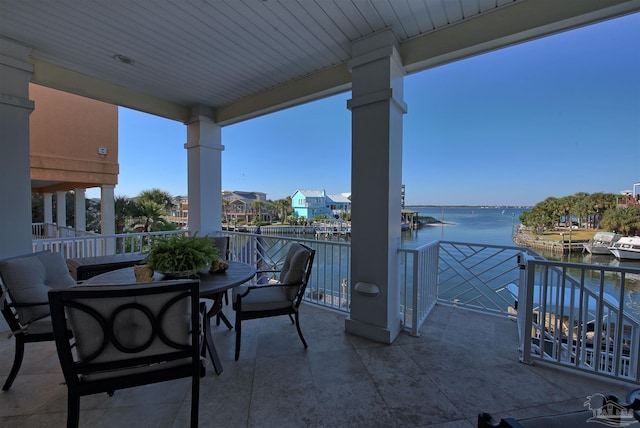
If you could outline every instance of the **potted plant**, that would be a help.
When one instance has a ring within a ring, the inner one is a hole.
[[[207,236],[201,237],[195,235],[191,237],[184,235],[175,234],[167,237],[161,237],[153,241],[151,248],[144,260],[145,263],[155,271],[170,276],[179,276],[181,277],[195,275],[198,271],[209,269],[213,261],[219,258],[219,251]]]

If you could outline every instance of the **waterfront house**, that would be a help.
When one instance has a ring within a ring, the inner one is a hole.
[[[182,196],[178,195],[173,198],[173,206],[169,212],[167,220],[174,224],[180,228],[187,228],[188,224],[188,199],[186,196]]]
[[[350,213],[351,207],[350,194],[346,193],[331,195],[326,194],[325,190],[299,190],[295,191],[291,198],[294,215],[298,218],[303,218],[312,221],[319,216],[324,216],[330,219],[339,219],[345,214]]]
[[[635,182],[633,186],[632,190],[626,190],[620,192],[621,196],[616,197],[616,202],[618,206],[640,206],[640,182]]]
[[[326,195],[324,190],[297,190],[291,197],[294,214],[297,218],[303,218],[311,220],[315,219],[318,215],[329,215],[326,203]]]
[[[327,201],[328,205],[333,217],[337,219],[345,218],[346,216],[350,215],[351,209],[351,193],[344,193],[327,195]]]
[[[237,222],[249,223],[256,217],[260,217],[260,221],[268,221],[271,215],[266,211],[267,205],[267,201],[266,194],[261,192],[239,191],[227,191],[223,190],[222,195],[223,213],[226,223]]]

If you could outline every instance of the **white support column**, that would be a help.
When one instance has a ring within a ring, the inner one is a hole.
[[[345,331],[385,343],[391,343],[400,332],[398,252],[401,232],[402,141],[402,118],[407,109],[403,99],[403,79],[404,73],[395,38],[389,29],[352,43],[352,60],[348,63],[352,73],[352,99],[347,102],[352,114],[352,233],[351,239],[352,295],[350,315],[345,322]]]
[[[204,106],[193,107],[191,120],[187,125],[187,141],[184,147],[187,151],[188,173],[188,192],[189,204],[188,227],[191,232],[197,232],[200,236],[213,235],[215,231],[220,231],[222,218],[221,177],[222,152],[225,148],[221,143],[221,127],[213,121],[213,110]]]
[[[101,235],[111,235],[115,234],[115,186],[108,184],[101,184]],[[116,244],[115,239],[111,240],[107,240],[104,251],[106,255],[111,255],[116,253]]]
[[[43,199],[44,231],[45,237],[51,237],[55,236],[56,227],[54,227],[53,222],[53,193],[43,193]]]
[[[114,234],[115,232],[115,198],[114,193],[115,185],[103,184],[101,187],[101,234],[105,235]]]
[[[44,220],[43,220],[45,224],[52,224],[53,222],[53,210],[52,197],[52,193],[43,193],[43,200]]]
[[[0,181],[0,198],[7,206],[0,211],[0,235],[2,242],[0,246],[0,259],[32,252],[30,158],[29,116],[35,105],[29,98],[29,82],[34,68],[29,62],[30,48],[0,37],[0,169],[4,178]]]
[[[86,231],[86,205],[85,188],[77,188],[73,190],[75,195],[74,201],[75,205],[74,217],[75,231]]]
[[[60,236],[60,228],[66,227],[66,191],[56,191],[56,223],[58,227],[58,236]]]

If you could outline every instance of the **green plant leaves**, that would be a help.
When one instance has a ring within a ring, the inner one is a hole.
[[[155,271],[165,273],[196,272],[204,269],[208,269],[213,261],[219,259],[219,254],[218,250],[208,236],[200,237],[196,235],[192,237],[175,234],[167,237],[160,237],[153,241],[151,245],[151,250],[143,261]]]

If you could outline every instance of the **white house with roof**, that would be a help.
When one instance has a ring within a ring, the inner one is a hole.
[[[327,195],[327,201],[330,210],[334,218],[342,218],[344,214],[351,213],[351,193],[344,193]]]
[[[351,212],[351,206],[350,193],[345,193],[328,195],[324,190],[297,190],[291,197],[294,215],[299,218],[303,217],[312,220],[324,214],[327,218],[340,218],[342,214]]]

